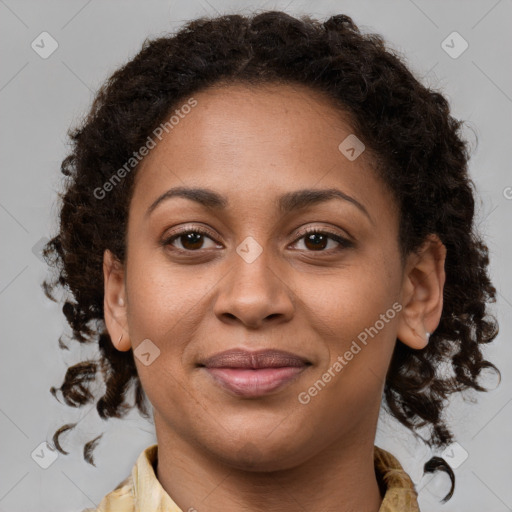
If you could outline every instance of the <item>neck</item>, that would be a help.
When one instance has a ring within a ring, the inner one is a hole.
[[[234,467],[210,455],[160,426],[155,413],[158,448],[157,478],[164,489],[183,511],[233,512],[243,510],[254,512],[270,512],[286,510],[301,510],[329,512],[347,512],[357,510],[378,512],[382,499],[374,469],[373,438],[368,435],[366,440],[352,438],[350,443],[339,442],[335,445],[330,445],[310,459],[289,469],[274,471],[250,471]]]

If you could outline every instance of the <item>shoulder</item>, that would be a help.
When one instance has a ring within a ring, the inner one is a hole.
[[[102,499],[97,508],[88,508],[83,510],[82,512],[135,512],[135,507],[133,478],[131,474],[124,480],[113,490]]]
[[[397,512],[402,511],[415,512],[419,512],[419,508],[417,500],[417,494],[414,484],[397,459],[390,453],[376,446],[375,445],[374,456],[375,468],[378,481],[383,493],[383,500],[379,512]]]
[[[110,492],[104,497],[96,508],[87,508],[80,512],[138,512],[140,508],[140,498],[145,496],[148,492],[151,496],[154,492],[153,488],[156,481],[153,466],[157,459],[157,444],[153,444],[142,451],[139,456],[132,470],[131,474],[122,481]]]

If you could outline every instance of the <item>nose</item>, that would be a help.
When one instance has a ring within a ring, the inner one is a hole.
[[[219,291],[214,306],[214,312],[219,319],[226,323],[240,323],[249,328],[260,328],[267,323],[275,324],[288,321],[293,317],[295,306],[294,294],[287,282],[284,272],[271,263],[264,250],[257,259],[249,263],[236,254],[231,268],[228,273],[219,284]]]

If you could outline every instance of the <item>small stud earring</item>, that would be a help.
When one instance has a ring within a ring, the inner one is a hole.
[[[123,333],[122,333],[117,343],[117,345],[118,347],[121,341],[123,336]]]
[[[124,306],[125,305],[124,300],[123,298],[119,298],[118,303],[120,306]]]
[[[431,333],[427,332],[426,331],[426,336],[427,342],[428,342],[431,335]]]

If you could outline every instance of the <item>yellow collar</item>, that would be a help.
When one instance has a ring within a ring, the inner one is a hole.
[[[82,512],[183,512],[165,491],[156,477],[154,468],[157,460],[158,445],[154,444],[145,449],[139,456],[132,470],[131,475],[121,482],[115,489],[105,496],[99,505],[98,509],[87,509]],[[378,481],[385,493],[378,512],[419,512],[416,493],[413,482],[395,457],[385,450],[375,446],[374,455],[375,468]]]

